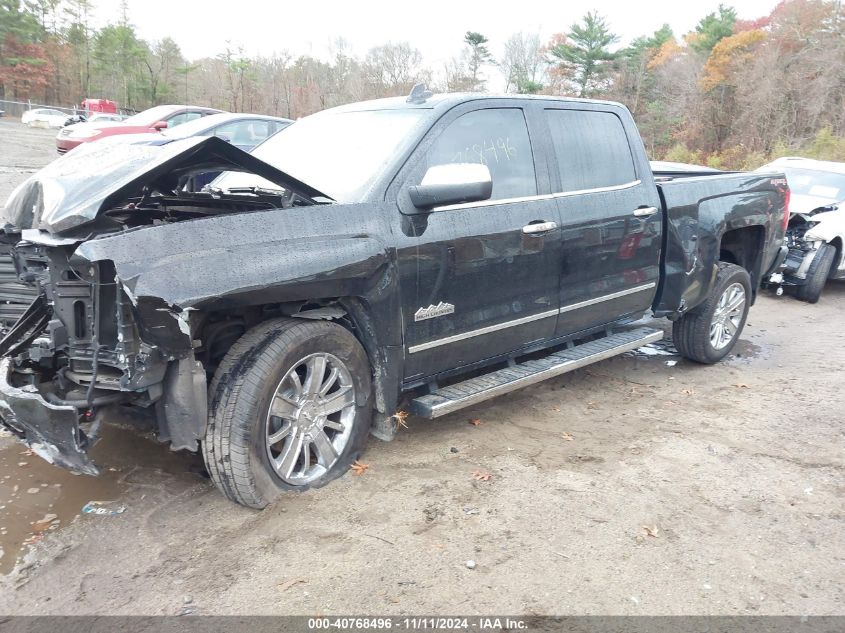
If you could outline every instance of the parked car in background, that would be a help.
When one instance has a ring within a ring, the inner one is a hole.
[[[90,123],[101,122],[117,122],[125,120],[128,116],[115,113],[96,113],[89,115],[82,113],[79,114],[74,114],[67,119],[64,125],[66,127],[77,124],[86,122]]]
[[[197,119],[173,128],[164,129],[160,132],[141,134],[132,134],[116,136],[107,141],[111,143],[122,143],[162,145],[181,139],[200,136],[216,136],[247,152],[274,134],[294,122],[288,119],[255,114],[233,113],[218,113]]]
[[[843,246],[845,242],[845,163],[809,159],[797,157],[785,157],[761,167],[760,172],[779,171],[785,174],[791,193],[789,203],[790,219],[785,238],[789,253],[782,270],[776,273],[770,281],[773,285],[794,287],[797,298],[812,303],[818,303],[827,279],[845,279],[845,257]]]
[[[21,123],[34,127],[62,128],[69,115],[68,113],[59,110],[47,108],[37,108],[25,111],[21,117]]]
[[[63,154],[81,144],[116,135],[146,133],[153,133],[180,125],[222,111],[210,108],[180,105],[159,105],[139,113],[119,122],[89,122],[77,124],[62,130],[56,137],[57,149],[58,153]]]
[[[249,152],[269,137],[292,123],[289,119],[254,114],[232,113],[220,113],[211,115],[156,133],[120,135],[104,139],[101,143],[118,144],[126,143],[131,144],[165,145],[183,138],[215,136],[224,140],[244,151]],[[197,191],[217,177],[220,172],[210,171],[193,175],[185,184],[185,191]]]

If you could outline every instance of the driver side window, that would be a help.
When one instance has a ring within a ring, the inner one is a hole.
[[[427,152],[427,167],[452,163],[481,163],[487,166],[492,176],[493,188],[491,200],[537,195],[537,186],[533,158],[526,123],[522,110],[514,108],[501,108],[472,111],[461,116],[447,126]]]

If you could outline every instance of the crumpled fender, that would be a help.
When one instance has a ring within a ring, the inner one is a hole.
[[[822,241],[827,243],[838,237],[845,242],[845,210],[838,210],[815,214],[811,219],[815,224],[808,229],[803,238],[808,241]]]
[[[377,216],[369,205],[318,205],[212,217],[137,229],[84,242],[74,255],[92,262],[110,260],[114,265],[118,280],[137,309],[141,323],[147,331],[145,338],[172,352],[187,352],[191,344],[185,311],[191,309],[216,309],[339,296],[364,296],[379,291],[382,279],[388,272],[386,246],[373,235],[384,234],[384,229],[375,225]],[[353,225],[362,231],[351,234],[327,234],[327,229]],[[348,221],[352,214],[360,221]]]

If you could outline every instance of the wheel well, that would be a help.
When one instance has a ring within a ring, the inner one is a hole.
[[[375,393],[375,404],[378,411],[391,413],[396,410],[400,378],[396,369],[398,360],[390,347],[380,344],[377,325],[373,321],[368,304],[362,299],[354,297],[336,297],[321,299],[312,299],[287,303],[214,310],[201,313],[193,313],[191,325],[194,340],[199,342],[195,350],[196,357],[203,365],[210,380],[224,356],[232,346],[246,331],[267,320],[282,317],[321,319],[332,321],[349,330],[363,346],[372,367]]]
[[[209,375],[213,374],[218,364],[232,346],[244,333],[262,322],[280,317],[309,318],[335,321],[360,338],[354,323],[337,298],[329,298],[291,302],[210,310],[193,313],[191,325],[196,347],[194,351],[197,359],[201,361]]]
[[[755,297],[760,280],[765,232],[763,226],[751,226],[727,231],[723,235],[720,243],[719,256],[720,261],[731,263],[742,267],[749,273],[752,283],[752,290]]]

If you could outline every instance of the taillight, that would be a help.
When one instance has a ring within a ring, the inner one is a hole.
[[[791,189],[787,186],[784,193],[784,215],[782,225],[783,230],[785,231],[788,225],[790,217],[790,210],[789,210],[791,195]]]

